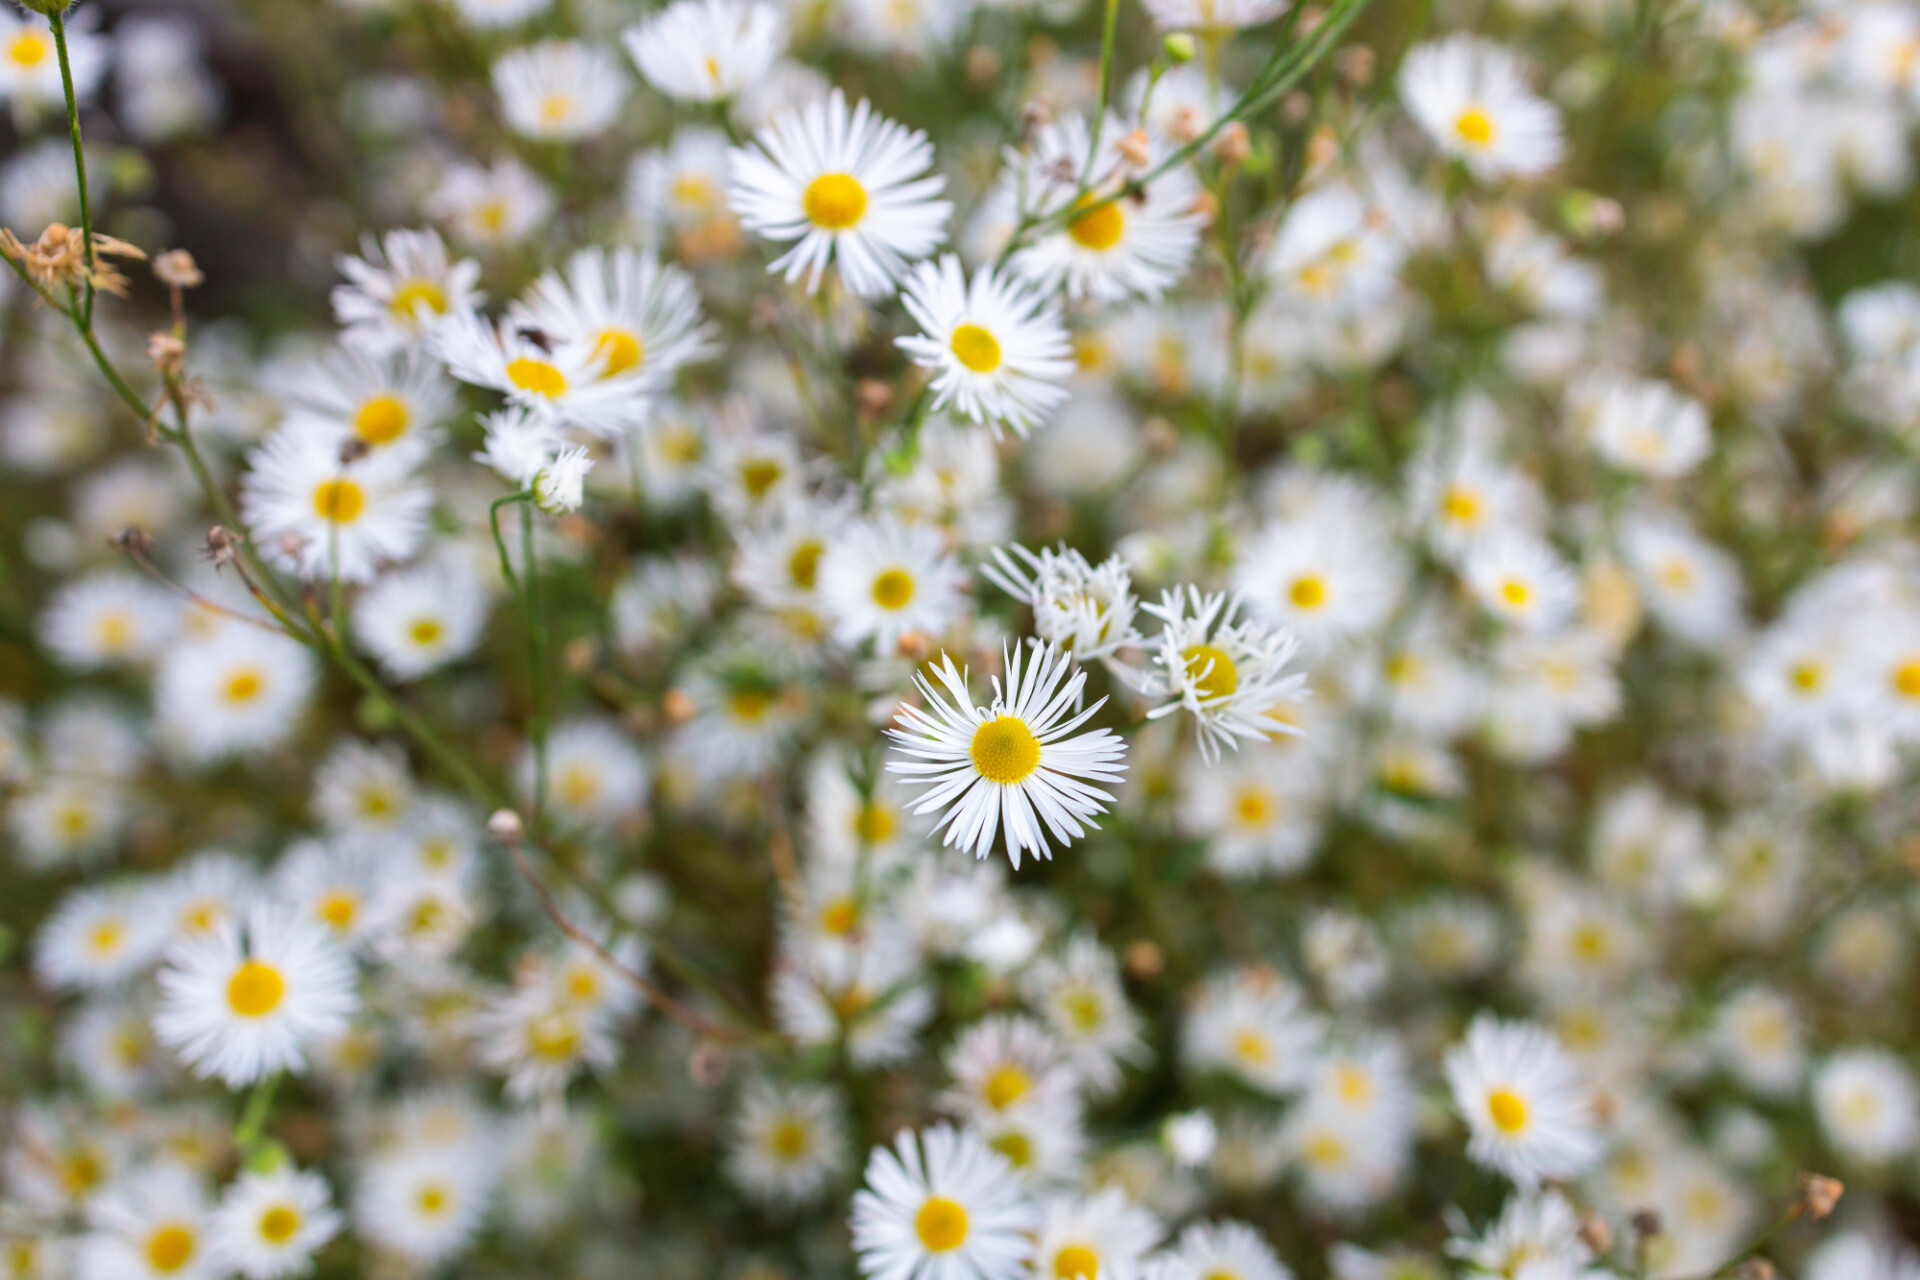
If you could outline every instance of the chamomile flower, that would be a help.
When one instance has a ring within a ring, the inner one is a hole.
[[[1147,713],[1153,720],[1185,710],[1194,716],[1201,755],[1210,762],[1217,759],[1221,745],[1237,748],[1241,741],[1260,741],[1299,730],[1271,715],[1275,708],[1304,694],[1305,675],[1285,670],[1298,648],[1298,640],[1285,629],[1271,629],[1251,620],[1235,621],[1241,602],[1222,593],[1204,595],[1192,585],[1185,592],[1165,591],[1160,602],[1142,608],[1162,620],[1163,627],[1153,644],[1151,669],[1131,677],[1144,694],[1162,702]]]
[[[602,48],[575,41],[549,40],[503,54],[493,63],[492,80],[506,126],[523,137],[540,141],[577,141],[603,132],[612,122],[625,99],[628,86],[615,58]]]
[[[167,941],[166,918],[152,911],[148,897],[126,884],[88,887],[69,894],[41,927],[35,940],[34,969],[39,980],[55,990],[92,989],[116,985],[151,964]]]
[[[316,840],[303,840],[288,850],[274,872],[272,897],[295,914],[324,924],[339,943],[351,944],[365,937],[378,893],[387,876],[383,849],[372,841],[344,840],[329,844]]]
[[[1109,1094],[1120,1085],[1123,1065],[1144,1063],[1151,1054],[1141,1032],[1141,1019],[1127,1001],[1114,958],[1093,936],[1083,933],[1072,936],[1064,945],[1040,954],[1022,977],[1022,993],[1051,1029],[1075,1074],[1092,1094]]]
[[[174,945],[158,977],[162,1001],[154,1019],[155,1034],[203,1077],[217,1077],[232,1087],[251,1083],[280,1071],[303,1071],[310,1049],[344,1030],[357,1004],[353,966],[324,925],[279,908],[260,907],[251,912],[243,929],[227,923],[206,936],[185,938]]]
[[[949,1111],[973,1119],[1027,1106],[1049,1107],[1067,1104],[1076,1084],[1051,1034],[1037,1020],[1021,1017],[996,1017],[984,1019],[967,1030],[949,1052],[946,1063],[955,1083],[945,1097]]]
[[[1472,594],[1490,614],[1520,631],[1538,634],[1552,633],[1567,620],[1578,601],[1579,585],[1571,571],[1550,545],[1537,536],[1511,531],[1477,545],[1466,557],[1463,575]]]
[[[852,1215],[853,1244],[861,1275],[868,1280],[997,1280],[1014,1275],[1031,1248],[1027,1234],[1036,1224],[1036,1216],[1009,1164],[974,1136],[943,1125],[922,1132],[903,1131],[892,1147],[876,1147],[867,1166],[864,1188],[854,1196]]]
[[[1253,537],[1238,555],[1233,585],[1255,614],[1290,631],[1316,652],[1376,630],[1384,623],[1400,593],[1401,569],[1391,549],[1375,528],[1336,519],[1329,513],[1308,513],[1273,522]]]
[[[474,1018],[472,1029],[479,1061],[505,1077],[507,1096],[522,1102],[557,1099],[580,1070],[603,1070],[615,1060],[615,1045],[605,1010],[560,999],[543,984],[501,990]]]
[[[1415,46],[1404,58],[1398,78],[1398,91],[1410,114],[1442,153],[1462,159],[1478,178],[1490,180],[1509,175],[1530,176],[1557,165],[1565,149],[1558,112],[1528,90],[1519,59],[1505,47],[1477,37],[1458,34],[1443,41]]]
[[[1608,379],[1595,387],[1581,387],[1576,394],[1576,417],[1583,419],[1595,450],[1611,465],[1622,470],[1659,478],[1669,478],[1689,473],[1708,455],[1712,442],[1707,408],[1658,380]]]
[[[88,1280],[214,1280],[223,1273],[210,1249],[208,1207],[204,1191],[197,1177],[179,1165],[156,1162],[103,1192],[88,1210],[89,1230],[79,1244],[78,1274]]]
[[[551,337],[538,329],[511,320],[495,324],[470,311],[450,318],[436,329],[431,348],[459,381],[500,391],[536,425],[576,426],[606,438],[616,436],[645,420],[648,402],[638,363],[639,349],[615,338],[602,347],[597,332]],[[610,358],[617,355],[623,362],[620,373],[609,375]],[[547,442],[549,455],[560,443],[554,440]]]
[[[713,102],[730,98],[759,81],[780,56],[786,41],[785,23],[776,7],[753,0],[677,0],[624,33],[624,44],[645,79],[663,94],[680,101]]]
[[[343,1225],[341,1215],[333,1209],[327,1184],[319,1175],[284,1164],[273,1171],[245,1171],[227,1191],[208,1225],[210,1251],[225,1265],[250,1280],[272,1280],[305,1274],[311,1270],[313,1254],[337,1235]]]
[[[1444,1067],[1456,1106],[1471,1130],[1470,1157],[1507,1175],[1525,1188],[1544,1180],[1573,1178],[1594,1163],[1603,1150],[1594,1129],[1592,1096],[1569,1055],[1552,1033],[1534,1023],[1500,1021],[1484,1014],[1470,1026],[1466,1040],[1449,1053]]]
[[[210,641],[172,647],[161,662],[155,681],[156,718],[160,732],[191,761],[209,761],[240,752],[270,748],[285,739],[306,707],[317,678],[312,653],[288,637],[249,625],[227,625]]]
[[[464,1248],[479,1229],[497,1178],[493,1162],[476,1156],[471,1143],[436,1145],[415,1142],[378,1155],[368,1163],[357,1183],[354,1205],[354,1224],[367,1240],[426,1268],[450,1259]]]
[[[909,632],[939,635],[960,612],[965,576],[957,562],[945,551],[939,533],[924,525],[904,525],[889,521],[877,523],[857,522],[841,530],[822,554],[818,567],[819,597],[839,642],[851,648],[871,639],[878,654],[889,655]]]
[[[1920,1137],[1920,1097],[1909,1069],[1893,1053],[1877,1047],[1847,1048],[1835,1053],[1816,1070],[1811,1086],[1814,1108],[1826,1137],[1840,1153],[1865,1164],[1883,1164],[1912,1151]]]
[[[356,582],[370,579],[380,566],[410,557],[423,535],[432,494],[410,471],[406,459],[392,451],[370,453],[343,445],[332,433],[291,424],[277,432],[253,454],[242,492],[242,513],[256,539],[273,550],[274,557],[305,578]]]
[[[482,638],[491,604],[482,585],[471,574],[451,563],[428,562],[383,576],[359,596],[351,623],[356,641],[376,660],[391,679],[402,682],[418,678],[472,652]]]
[[[440,441],[439,425],[453,406],[454,387],[433,362],[415,349],[380,357],[344,344],[289,374],[281,391],[292,420],[300,422],[303,431],[314,425],[336,451],[352,442],[376,453],[390,450],[416,463]]]
[[[1089,1196],[1068,1194],[1053,1197],[1044,1204],[1035,1237],[1030,1274],[1038,1280],[1097,1280],[1099,1276],[1131,1273],[1163,1236],[1163,1227],[1153,1214],[1130,1201],[1124,1189],[1109,1185]]]
[[[545,754],[547,799],[555,817],[569,823],[593,826],[612,826],[642,809],[651,781],[646,761],[629,738],[612,721],[583,717],[556,726],[548,740]],[[532,795],[536,778],[535,756],[530,746],[520,759],[515,775],[522,794]]]
[[[781,113],[759,132],[752,146],[735,148],[730,155],[731,204],[745,226],[771,240],[797,243],[768,267],[791,283],[804,277],[809,293],[817,290],[829,260],[835,261],[849,290],[863,298],[888,295],[912,261],[927,256],[943,241],[951,204],[938,198],[945,179],[932,173],[933,151],[924,134],[878,116],[864,99],[851,110],[837,88],[826,99]]]
[[[1008,424],[1021,436],[1046,420],[1069,395],[1062,381],[1074,370],[1071,345],[1058,311],[1024,286],[999,274],[993,267],[982,267],[967,281],[958,258],[949,254],[934,262],[916,264],[903,290],[902,301],[922,332],[896,341],[920,367],[932,370],[933,411],[950,407],[976,423]]]
[[[464,163],[450,164],[424,206],[434,220],[447,228],[454,240],[477,247],[499,249],[521,243],[547,223],[555,208],[555,195],[533,171],[513,157],[505,157],[488,166]]]
[[[619,381],[636,393],[660,391],[669,385],[680,368],[710,351],[711,328],[702,323],[698,293],[686,273],[649,253],[621,246],[610,251],[595,246],[580,250],[569,259],[564,272],[545,273],[510,310],[516,322],[557,342],[587,347],[599,357],[598,377],[603,381]]]
[[[175,600],[159,584],[126,571],[108,570],[69,580],[52,595],[39,616],[38,631],[42,644],[63,664],[79,671],[140,662],[154,655],[169,639],[178,623],[179,609]]]
[[[742,1094],[726,1159],[727,1172],[744,1191],[770,1205],[797,1205],[817,1200],[843,1170],[848,1157],[843,1103],[836,1091],[826,1086],[805,1084],[785,1085],[755,1080]]]
[[[1208,864],[1226,877],[1249,877],[1269,873],[1287,874],[1302,869],[1312,857],[1320,832],[1320,807],[1292,754],[1255,745],[1226,759],[1209,761],[1197,754],[1189,762],[1178,815],[1182,830],[1208,840]]]
[[[932,673],[953,700],[943,697],[923,673],[914,682],[929,710],[902,703],[890,734],[898,757],[888,762],[888,770],[928,789],[915,805],[914,813],[945,812],[935,830],[946,829],[943,843],[971,850],[977,859],[987,857],[1004,825],[1004,845],[1016,870],[1025,851],[1045,860],[1052,856],[1046,832],[1064,846],[1083,836],[1088,825],[1113,799],[1091,784],[1119,782],[1126,745],[1105,728],[1075,733],[1107,701],[1103,698],[1074,715],[1086,678],[1058,648],[1040,644],[1008,650],[1005,691],[995,676],[993,703],[985,709],[974,705],[963,675],[944,652]]]
[[[342,327],[342,341],[377,354],[388,354],[420,344],[446,316],[466,313],[485,301],[476,287],[482,269],[474,259],[450,260],[443,240],[432,230],[397,230],[378,238],[364,238],[359,256],[341,256],[336,264],[349,283],[335,287],[331,296],[335,318]]]
[[[1311,1081],[1326,1034],[1325,1021],[1307,1010],[1299,984],[1272,971],[1251,969],[1220,974],[1204,984],[1183,1028],[1181,1048],[1183,1058],[1192,1068],[1225,1070],[1262,1092],[1275,1095],[1295,1093]]]
[[[64,102],[63,61],[70,70],[75,96],[83,104],[92,96],[107,66],[110,44],[93,30],[95,15],[89,12],[67,16],[65,27],[66,48],[63,55],[57,48],[46,18],[37,13],[18,14],[10,11],[0,15],[0,95],[14,104],[17,119],[28,118],[35,109],[56,107]]]
[[[1108,657],[1143,642],[1134,624],[1139,602],[1132,590],[1130,567],[1118,554],[1095,566],[1071,548],[1043,549],[1037,554],[1018,544],[995,549],[993,559],[980,567],[983,577],[1032,610],[1034,631],[1040,639],[1068,651],[1080,663]]]

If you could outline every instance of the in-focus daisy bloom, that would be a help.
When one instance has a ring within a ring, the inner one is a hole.
[[[1027,1234],[1037,1224],[1035,1212],[1011,1166],[974,1136],[942,1125],[921,1134],[903,1130],[892,1148],[876,1147],[867,1166],[864,1189],[854,1196],[852,1215],[853,1244],[861,1275],[868,1280],[996,1280],[1017,1275],[1031,1247]]]
[[[1464,1043],[1450,1052],[1444,1067],[1456,1106],[1471,1130],[1470,1157],[1502,1172],[1523,1186],[1576,1177],[1599,1157],[1602,1145],[1593,1130],[1593,1099],[1574,1062],[1552,1033],[1535,1023],[1501,1021],[1485,1014],[1474,1020]]]
[[[405,458],[390,451],[370,453],[343,446],[333,433],[292,424],[275,433],[252,457],[242,493],[242,512],[254,535],[275,557],[306,578],[359,582],[371,578],[380,566],[409,557],[424,532],[432,492],[414,477]]]
[[[308,1050],[320,1041],[343,1032],[357,1004],[353,964],[323,924],[282,909],[262,907],[251,913],[244,929],[227,924],[208,935],[183,939],[174,945],[160,973],[161,1005],[154,1019],[155,1035],[204,1077],[217,1077],[232,1087],[247,1084],[280,1071],[303,1071]]]
[[[939,533],[926,525],[902,525],[889,521],[880,523],[858,522],[841,531],[820,557],[817,570],[820,602],[833,621],[835,638],[851,647],[871,638],[880,654],[889,654],[910,631],[938,635],[954,617],[960,604],[965,574],[944,548]]]
[[[1018,544],[995,549],[992,561],[980,566],[983,577],[1031,609],[1037,637],[1070,652],[1076,661],[1089,662],[1143,642],[1134,624],[1139,602],[1132,591],[1130,567],[1118,554],[1094,567],[1078,552],[1064,547],[1057,551],[1044,548],[1037,554]]]
[[[1018,283],[1000,275],[992,266],[982,267],[968,282],[957,257],[947,254],[938,261],[917,264],[903,289],[903,304],[923,332],[895,340],[922,367],[932,371],[933,411],[952,407],[975,423],[1008,424],[1022,437],[1049,417],[1069,394],[1061,383],[1076,369],[1070,340],[1057,310]]]
[[[753,0],[678,0],[623,34],[625,46],[645,79],[663,94],[681,101],[710,102],[730,98],[759,81],[780,55],[785,45],[785,25],[776,7]]]
[[[1507,175],[1533,176],[1557,164],[1565,150],[1558,112],[1528,89],[1518,58],[1504,46],[1472,36],[1456,35],[1442,42],[1418,45],[1405,56],[1398,80],[1399,93],[1411,115],[1443,153],[1462,159],[1478,178],[1492,179]]]
[[[1292,633],[1247,620],[1235,621],[1241,602],[1222,593],[1202,595],[1196,586],[1186,592],[1167,591],[1159,604],[1142,606],[1164,623],[1153,650],[1153,667],[1145,673],[1121,673],[1150,697],[1166,700],[1148,714],[1157,719],[1184,709],[1194,715],[1201,754],[1209,762],[1218,758],[1218,748],[1299,731],[1273,715],[1274,709],[1303,695],[1305,675],[1285,670],[1299,646]]]
[[[524,137],[544,141],[575,141],[600,133],[610,125],[627,95],[627,83],[615,58],[603,49],[575,41],[550,40],[503,54],[493,64],[492,80],[507,127]]]
[[[1107,729],[1075,733],[1106,701],[1105,697],[1074,715],[1086,678],[1063,652],[1047,644],[1008,650],[1005,691],[995,677],[993,702],[986,708],[974,706],[963,674],[944,652],[933,674],[951,697],[949,702],[922,673],[914,681],[929,710],[902,704],[890,735],[900,759],[889,760],[888,770],[929,789],[915,803],[914,813],[945,812],[935,830],[946,829],[944,844],[970,849],[978,859],[988,856],[1003,825],[1006,851],[1017,870],[1024,850],[1046,859],[1052,854],[1042,827],[1064,846],[1084,835],[1088,825],[1113,799],[1091,784],[1118,782],[1124,769],[1125,743]]]
[[[753,144],[730,152],[730,200],[745,227],[779,243],[798,242],[769,266],[790,282],[804,278],[809,292],[817,290],[829,260],[836,263],[849,291],[862,297],[881,297],[891,292],[911,261],[928,256],[943,240],[952,204],[939,198],[945,178],[932,173],[933,150],[925,135],[875,114],[865,99],[850,110],[842,93],[835,89],[828,97],[778,115],[757,135]]]
[[[432,230],[397,230],[378,238],[364,238],[359,256],[342,256],[336,264],[349,283],[335,287],[331,297],[335,318],[342,327],[341,340],[378,354],[390,353],[420,343],[445,316],[467,312],[485,300],[476,287],[482,269],[474,259],[450,260],[443,240]]]
[[[668,386],[680,368],[709,352],[709,327],[702,324],[699,298],[690,278],[680,268],[662,264],[654,254],[621,247],[609,251],[596,247],[580,250],[569,259],[564,272],[545,273],[510,311],[518,325],[538,331],[551,341],[586,348],[598,357],[597,377],[604,382],[618,381],[635,392],[655,392]]]
[[[245,1171],[228,1190],[213,1215],[209,1230],[211,1251],[224,1264],[250,1280],[273,1280],[308,1273],[313,1255],[339,1232],[343,1220],[333,1208],[326,1182],[316,1173],[299,1171],[285,1163],[272,1171]]]

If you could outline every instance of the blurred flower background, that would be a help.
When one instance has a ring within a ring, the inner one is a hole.
[[[1920,5],[1869,0],[546,0],[36,0],[0,20],[0,895],[0,1280],[485,1277],[962,1280],[1915,1280],[1920,1277],[1914,925],[1920,910],[1920,195]]]

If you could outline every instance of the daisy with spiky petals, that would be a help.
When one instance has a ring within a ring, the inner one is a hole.
[[[1397,90],[1411,115],[1443,153],[1461,159],[1476,176],[1485,179],[1540,173],[1558,163],[1565,149],[1558,112],[1528,89],[1518,57],[1501,45],[1472,36],[1456,35],[1442,42],[1418,45],[1403,59]]]
[[[374,453],[343,446],[336,434],[313,425],[288,424],[253,454],[242,492],[242,512],[255,537],[302,577],[357,582],[370,579],[381,566],[411,556],[425,530],[432,492],[411,474],[407,458],[390,450]]]
[[[431,451],[441,438],[437,426],[453,405],[454,386],[424,353],[411,350],[393,357],[374,357],[360,349],[344,345],[299,368],[287,379],[283,394],[291,421],[314,425],[342,445],[354,442],[375,453],[391,449],[415,462]]]
[[[1134,621],[1139,602],[1131,591],[1131,570],[1123,556],[1116,555],[1094,567],[1079,552],[1065,547],[1057,551],[1044,548],[1037,554],[1018,544],[995,549],[992,561],[981,566],[981,575],[1032,610],[1035,631],[1041,639],[1060,646],[1081,662],[1107,657],[1142,642]]]
[[[258,907],[250,915],[244,931],[229,922],[202,936],[184,938],[175,945],[158,976],[162,1002],[154,1018],[155,1035],[204,1077],[217,1077],[233,1087],[248,1084],[283,1070],[302,1071],[309,1046],[343,1032],[358,1005],[353,964],[324,924],[281,907]]]
[[[243,1173],[226,1193],[211,1222],[210,1252],[223,1264],[250,1280],[278,1280],[283,1277],[306,1274],[312,1269],[312,1255],[337,1235],[342,1225],[341,1215],[333,1208],[327,1183],[315,1172],[301,1172],[285,1162],[271,1171],[250,1170]]]
[[[904,704],[889,735],[905,759],[888,762],[889,771],[931,788],[916,803],[914,813],[946,812],[934,830],[946,829],[944,844],[971,849],[976,858],[987,858],[1004,823],[1007,854],[1017,870],[1024,850],[1046,860],[1052,856],[1041,823],[1063,847],[1080,838],[1113,797],[1089,784],[1119,782],[1126,745],[1108,729],[1074,734],[1106,701],[1105,697],[1068,719],[1068,712],[1079,704],[1086,677],[1063,652],[1045,643],[1008,651],[1005,692],[996,676],[993,703],[985,709],[973,705],[964,674],[944,652],[934,674],[952,697],[950,703],[922,673],[914,681],[932,713]]]
[[[649,403],[634,367],[609,377],[609,353],[591,337],[555,338],[543,332],[511,321],[495,325],[471,311],[446,321],[437,331],[431,348],[458,380],[499,391],[538,424],[575,426],[610,439],[645,421]]]
[[[712,102],[728,99],[760,81],[783,52],[786,26],[774,5],[736,0],[678,0],[625,32],[622,40],[644,78],[664,95],[681,101]]]
[[[655,254],[622,247],[609,251],[596,246],[580,250],[568,261],[564,275],[549,270],[511,310],[512,318],[523,327],[537,330],[555,342],[587,346],[599,359],[598,377],[603,381],[619,380],[637,393],[658,391],[669,385],[679,368],[709,352],[711,328],[702,323],[698,293],[684,270],[661,264]]]
[[[1523,1186],[1571,1178],[1583,1172],[1602,1152],[1593,1128],[1593,1100],[1572,1058],[1550,1031],[1534,1023],[1501,1021],[1485,1014],[1474,1021],[1464,1043],[1448,1054],[1444,1068],[1456,1105],[1471,1130],[1469,1154],[1477,1162],[1499,1170]]]
[[[1137,165],[1131,130],[1110,113],[1100,127],[1100,148],[1089,188],[1084,194],[1070,176],[1083,172],[1091,146],[1088,121],[1074,115],[1040,131],[1023,172],[1010,168],[1001,182],[1029,193],[1032,214],[1055,219],[1067,213],[1070,202],[1076,210],[1011,258],[1012,272],[1049,290],[1063,288],[1070,297],[1116,302],[1134,296],[1154,300],[1179,281],[1195,254],[1206,217],[1196,208],[1201,191],[1189,170],[1179,166],[1155,178],[1136,194],[1108,199],[1121,183],[1150,170],[1161,159],[1159,144],[1149,145],[1145,166]]]
[[[336,264],[349,283],[335,287],[330,298],[343,341],[381,355],[421,343],[445,316],[467,312],[484,302],[484,296],[476,287],[482,268],[473,258],[450,261],[445,244],[435,231],[396,230],[380,238],[365,237],[359,257],[341,256]]]
[[[745,226],[771,240],[797,243],[768,267],[791,283],[805,277],[808,292],[816,291],[831,257],[850,291],[865,298],[890,294],[909,263],[930,254],[944,239],[951,203],[938,199],[945,178],[931,172],[934,151],[925,134],[876,115],[867,100],[850,109],[843,94],[835,89],[828,97],[778,115],[758,134],[753,145],[730,151],[730,200]]]
[[[1062,383],[1075,369],[1071,343],[1057,309],[1019,283],[1001,275],[991,266],[980,268],[968,282],[958,258],[949,253],[936,262],[917,263],[903,290],[903,304],[923,332],[895,340],[919,366],[933,371],[934,411],[952,407],[975,423],[1007,424],[1021,436],[1045,422],[1069,395]]]
[[[1037,1218],[1014,1169],[976,1136],[942,1125],[921,1133],[902,1131],[893,1148],[876,1147],[867,1166],[866,1187],[854,1196],[851,1224],[860,1273],[867,1280],[994,1280],[1019,1274],[1031,1246],[1028,1236]]]
[[[1221,745],[1237,747],[1240,740],[1266,740],[1278,733],[1296,733],[1300,731],[1272,715],[1276,707],[1305,696],[1305,675],[1284,671],[1299,645],[1291,631],[1267,628],[1253,621],[1233,622],[1242,607],[1239,598],[1219,593],[1205,595],[1191,585],[1184,591],[1165,591],[1159,605],[1144,605],[1143,610],[1163,620],[1149,671],[1136,673],[1119,666],[1114,670],[1148,696],[1167,700],[1147,714],[1154,720],[1184,709],[1194,715],[1201,754],[1208,762],[1217,761]]]
[[[820,600],[834,626],[835,638],[850,648],[871,637],[881,655],[889,654],[909,632],[938,633],[950,623],[958,610],[965,575],[953,557],[945,551],[939,532],[926,525],[905,525],[886,520],[875,522],[855,522],[840,533],[821,555],[817,572]]]
[[[626,97],[627,83],[614,56],[603,49],[577,41],[551,40],[503,54],[492,66],[492,80],[507,127],[523,137],[545,141],[576,141],[601,133],[612,123]]]

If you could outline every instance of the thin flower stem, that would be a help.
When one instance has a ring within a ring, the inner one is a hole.
[[[547,740],[548,698],[546,665],[547,635],[544,615],[540,605],[534,541],[534,503],[526,501],[520,513],[522,553],[521,580],[529,647],[531,710],[528,723],[528,733],[534,752],[534,802],[531,829],[538,835],[543,828],[548,786],[547,769]]]
[[[87,277],[84,284],[84,297],[81,328],[90,333],[95,293],[93,278],[95,267],[90,204],[76,94],[72,76],[62,10],[55,8],[47,16],[55,43],[62,80],[78,187],[78,195]]]
[[[280,1078],[278,1073],[254,1084],[241,1116],[233,1132],[233,1142],[244,1155],[259,1142],[263,1128],[270,1115]]]

